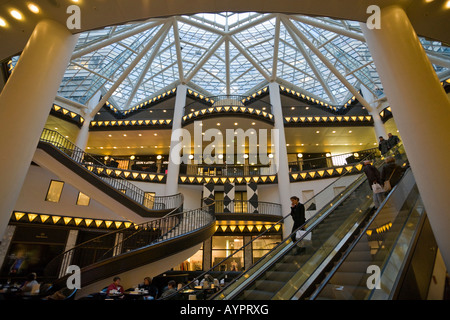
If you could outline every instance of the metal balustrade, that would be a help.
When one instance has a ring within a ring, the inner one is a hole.
[[[115,189],[121,192],[134,201],[150,210],[164,210],[177,209],[181,207],[184,199],[181,193],[165,196],[153,196],[147,193],[132,183],[121,177],[112,178],[108,176],[104,176],[99,172],[105,172],[110,169],[91,155],[85,152],[56,131],[44,129],[41,135],[40,141],[52,145],[68,156],[74,161],[93,173],[99,178]],[[96,170],[101,167],[104,170]]]
[[[207,227],[215,221],[215,217],[206,206],[201,208],[178,213],[170,213],[163,217],[138,225],[133,224],[129,227],[110,232],[82,243],[68,250],[57,256],[48,263],[44,270],[44,276],[49,280],[59,279],[65,276],[68,265],[75,265],[82,268],[142,249],[147,249],[153,245],[187,235],[196,231]]]
[[[233,200],[229,201],[221,200],[215,200],[215,203],[211,206],[211,210],[216,213],[230,213],[253,214],[258,214],[271,215],[282,216],[282,209],[280,204],[267,202],[246,200]]]

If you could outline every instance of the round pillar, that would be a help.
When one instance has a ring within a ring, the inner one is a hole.
[[[404,10],[397,6],[390,6],[381,10],[381,28],[369,30],[365,24],[361,23],[361,27],[374,61],[398,128],[402,135],[402,139],[423,201],[437,242],[448,270],[450,267],[450,217],[449,213],[450,201],[448,194],[448,183],[450,179],[450,170],[448,170],[448,159],[450,159],[450,149],[448,145],[450,134],[448,127],[450,120],[450,102]]]
[[[11,213],[19,196],[20,192],[42,131],[46,122],[56,94],[76,43],[78,36],[72,35],[66,27],[52,20],[42,20],[36,26],[22,53],[18,62],[0,95],[0,126],[3,137],[0,141],[0,161],[2,168],[0,183],[0,193],[2,197],[0,204],[0,239],[8,224]]]

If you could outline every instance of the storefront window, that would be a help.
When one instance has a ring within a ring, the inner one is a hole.
[[[217,265],[224,259],[230,255],[235,252],[243,246],[243,237],[227,236],[215,236],[212,240],[212,265]],[[244,265],[244,257],[243,250],[241,250],[232,257],[219,266],[219,271],[239,271],[243,269]]]
[[[252,245],[253,263],[255,263],[277,245],[282,241],[281,236],[282,235],[266,235],[268,236],[263,236],[253,241]],[[255,238],[257,237],[252,237]]]
[[[192,256],[183,262],[178,266],[172,269],[175,271],[199,271],[203,269],[203,244],[202,247]]]

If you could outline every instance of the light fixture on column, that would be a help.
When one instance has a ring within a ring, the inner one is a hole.
[[[131,157],[130,155],[130,160],[134,160],[135,158],[135,156],[133,154]]]
[[[38,14],[40,11],[39,7],[33,3],[29,2],[27,6],[30,11],[36,14]]]
[[[10,10],[10,12],[11,16],[17,20],[22,20],[23,18],[23,16],[21,12],[15,9],[14,9]]]
[[[303,156],[303,154],[302,153],[298,153],[297,156],[298,158],[302,158]]]
[[[158,160],[162,159],[162,157],[163,156],[159,155],[157,157]]]

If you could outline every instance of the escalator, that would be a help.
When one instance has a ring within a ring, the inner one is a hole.
[[[99,161],[76,146],[57,132],[44,128],[37,149],[33,158],[33,162],[55,174],[61,179],[66,181],[82,192],[86,194],[125,219],[137,224],[143,223],[155,218],[162,217],[169,213],[182,211],[183,197],[182,193],[166,196],[152,196],[140,189],[135,185],[118,175],[113,178],[107,173],[114,172],[114,168],[109,168]]]
[[[407,269],[410,257],[413,250],[415,240],[421,229],[426,216],[426,212],[420,197],[412,172],[408,171],[400,183],[385,202],[384,206],[376,212],[354,242],[344,251],[341,258],[324,274],[324,278],[321,282],[314,285],[310,293],[302,297],[303,299],[318,300],[332,300],[336,299],[355,300],[385,300],[395,298],[395,292],[401,287],[403,275]],[[422,265],[427,261],[421,261]],[[431,256],[432,261],[435,257]]]
[[[307,294],[316,283],[322,278],[325,271],[336,261],[341,257],[342,253],[358,236],[371,218],[375,211],[372,200],[373,194],[367,182],[367,178],[362,174],[352,184],[332,200],[307,221],[303,227],[306,232],[301,238],[293,242],[288,237],[237,279],[215,295],[212,299],[225,300],[276,300],[297,299]],[[406,164],[406,158],[404,153],[394,149],[392,153],[397,156],[397,163],[401,165]],[[380,167],[383,161],[376,161],[375,166]]]
[[[329,185],[318,194],[304,204],[306,208],[316,205],[320,209],[302,226],[307,233],[293,243],[289,236],[238,277],[214,290],[215,294],[210,294],[206,299],[231,300],[249,300],[290,299],[295,295],[306,290],[323,276],[323,270],[340,257],[340,252],[346,248],[358,235],[375,212],[373,205],[373,193],[363,172],[344,190],[335,195],[336,189],[341,190],[344,179],[348,178],[345,174]],[[212,282],[211,275],[220,270],[222,265],[240,254],[254,241],[263,236],[264,232],[193,281],[198,282],[208,277]],[[395,156],[399,165],[406,165],[406,156],[401,145],[392,150],[390,155]],[[185,299],[187,293],[193,290],[189,284],[167,299]],[[374,165],[379,168],[385,162],[374,154],[370,154],[366,159],[376,159]],[[288,216],[275,223],[272,228],[280,227]],[[307,240],[309,234],[311,239]]]
[[[323,219],[307,222],[305,226],[306,231],[311,234],[311,240],[300,239],[293,243],[288,239],[284,241],[235,281],[211,298],[222,300],[270,300],[305,299],[387,299],[391,298],[402,272],[406,267],[408,255],[420,222],[424,216],[424,209],[412,172],[408,169],[402,179],[384,202],[382,207],[376,210],[371,206],[371,191],[363,179],[349,188],[347,197],[339,203],[335,203]],[[381,275],[381,289],[374,288],[370,285],[372,268],[379,268]]]

